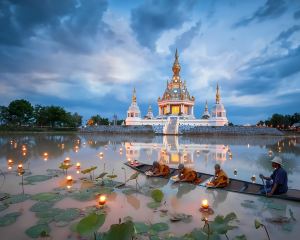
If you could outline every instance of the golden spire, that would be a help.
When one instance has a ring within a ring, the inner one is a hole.
[[[219,86],[217,82],[216,95],[216,104],[219,104],[220,102],[221,97],[219,91]]]
[[[136,91],[134,87],[133,91],[132,102],[135,103],[136,103]]]
[[[175,60],[173,64],[172,71],[173,69],[174,76],[178,76],[181,68],[179,63],[178,58],[179,58],[177,49],[176,48],[175,56]]]

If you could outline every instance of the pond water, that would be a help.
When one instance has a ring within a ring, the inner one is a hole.
[[[138,176],[139,193],[134,192],[137,186],[135,181],[128,181],[127,187],[118,189],[110,187],[116,182],[122,182],[135,172],[122,163],[133,160],[151,164],[154,160],[163,162],[174,168],[182,163],[200,172],[213,173],[214,164],[219,163],[230,177],[249,181],[254,174],[260,184],[259,173],[269,176],[272,171],[270,160],[276,155],[282,158],[289,177],[289,187],[300,189],[300,138],[295,136],[287,137],[195,137],[155,136],[115,136],[91,134],[84,135],[80,134],[11,134],[7,135],[1,134],[0,139],[0,199],[7,193],[14,198],[0,201],[0,229],[1,239],[31,239],[26,232],[31,227],[39,223],[46,225],[52,239],[89,239],[73,231],[71,226],[85,216],[94,207],[98,205],[97,193],[105,191],[107,195],[107,201],[104,208],[107,213],[105,223],[99,228],[99,232],[109,231],[110,225],[119,223],[119,218],[123,219],[130,216],[134,222],[143,222],[147,224],[168,223],[167,231],[154,231],[153,236],[165,239],[169,236],[181,236],[203,226],[202,220],[203,215],[199,210],[202,200],[207,199],[215,214],[207,216],[210,221],[218,215],[225,215],[234,211],[238,220],[231,223],[239,227],[227,232],[229,239],[243,234],[249,239],[267,239],[263,229],[255,229],[253,220],[257,219],[267,226],[271,239],[281,239],[285,237],[297,240],[300,233],[300,203],[269,198],[264,198],[217,190],[207,190],[203,187],[187,184],[174,184],[166,179],[148,178],[142,175]],[[147,204],[154,201],[149,193],[154,189],[160,189],[165,196],[159,209],[168,209],[166,213],[155,209],[149,208]],[[67,174],[72,176],[73,182],[66,182],[66,176],[59,169],[60,165],[68,156],[72,165]],[[109,179],[104,177],[105,187],[101,186],[101,178],[97,186],[89,178],[94,178],[105,171],[118,177]],[[191,215],[190,221],[171,222],[169,217],[176,213]],[[23,176],[17,175],[17,167],[21,162],[25,171]],[[32,207],[35,203],[49,199],[40,209]],[[73,209],[74,213],[66,216],[58,214],[69,208]],[[94,171],[84,174],[79,171],[92,167],[98,167]],[[16,211],[19,216],[2,219],[5,215]],[[276,223],[269,220],[280,217],[288,222]],[[297,220],[290,220],[290,210]],[[78,161],[81,165],[79,170],[75,166]],[[142,235],[139,239],[150,239]],[[223,234],[220,239],[227,239]],[[55,208],[61,209],[55,212]],[[38,193],[49,193],[42,195]]]

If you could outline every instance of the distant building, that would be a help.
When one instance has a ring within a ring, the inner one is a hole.
[[[221,101],[221,96],[219,86],[217,83],[216,94],[216,101],[209,114],[207,100],[206,102],[204,111],[200,119],[196,119],[194,115],[194,111],[195,97],[190,95],[185,81],[182,80],[179,74],[181,69],[179,62],[179,57],[176,49],[174,65],[172,66],[173,75],[171,79],[167,81],[166,88],[162,96],[157,99],[159,115],[154,118],[151,106],[149,106],[147,114],[143,120],[141,117],[141,113],[137,103],[136,90],[133,90],[132,102],[127,112],[126,125],[142,125],[163,126],[164,130],[164,133],[177,134],[179,126],[221,126],[228,125],[228,121],[225,108]]]

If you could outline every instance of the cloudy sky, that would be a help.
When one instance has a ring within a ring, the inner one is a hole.
[[[300,0],[294,0],[218,0],[185,0],[126,0],[0,0],[0,105],[8,105],[11,100],[25,98],[33,104],[50,105],[59,105],[72,112],[79,112],[86,119],[90,116],[96,114],[111,118],[115,112],[119,118],[125,118],[126,111],[131,101],[132,88],[136,86],[138,103],[144,116],[150,103],[157,115],[157,98],[163,94],[167,81],[172,75],[171,69],[174,59],[174,51],[178,48],[181,66],[181,76],[187,83],[190,94],[196,97],[195,115],[199,118],[203,111],[206,98],[210,107],[214,104],[216,83],[220,84],[222,100],[227,110],[229,121],[237,124],[254,123],[261,119],[266,119],[274,113],[291,114],[300,110]]]

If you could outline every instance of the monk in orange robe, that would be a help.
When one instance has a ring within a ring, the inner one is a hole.
[[[185,167],[183,164],[179,164],[178,167],[179,172],[178,177],[178,182],[187,182],[191,183],[198,184],[201,182],[201,178],[198,178],[198,176],[197,172],[190,168]]]
[[[157,161],[154,161],[152,166],[151,173],[152,171],[152,175],[150,176],[159,177],[157,176],[167,177],[170,173],[170,169],[167,165],[158,163]]]
[[[215,174],[214,179],[210,182],[206,184],[208,188],[209,187],[213,187],[220,188],[226,187],[229,183],[229,179],[227,175],[221,168],[219,164],[216,164],[215,167]]]

